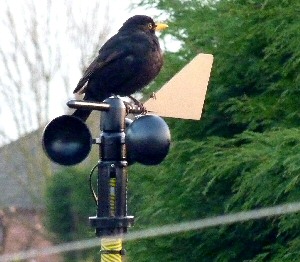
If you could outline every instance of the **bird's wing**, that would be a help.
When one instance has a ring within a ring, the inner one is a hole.
[[[83,88],[86,83],[89,79],[94,73],[102,68],[122,55],[123,52],[119,51],[114,51],[116,52],[113,52],[104,59],[102,59],[101,55],[101,51],[100,53],[89,66],[86,70],[83,76],[79,81],[73,93],[79,93],[81,94],[85,92],[85,88]]]

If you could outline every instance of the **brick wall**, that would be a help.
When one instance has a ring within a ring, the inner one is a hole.
[[[10,209],[0,211],[0,250],[1,254],[15,253],[16,252],[32,249],[39,249],[48,247],[52,245],[49,239],[49,234],[45,230],[42,224],[42,213],[38,211],[32,210],[24,210],[12,208],[8,208]],[[51,256],[45,256],[37,257],[28,261],[41,262],[58,262],[62,261],[61,257],[57,255],[53,255]]]

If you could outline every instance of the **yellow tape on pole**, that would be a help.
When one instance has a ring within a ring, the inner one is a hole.
[[[107,239],[103,238],[102,240],[101,238],[101,262],[122,262],[122,240],[120,239]]]

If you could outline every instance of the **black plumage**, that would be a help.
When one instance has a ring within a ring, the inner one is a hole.
[[[110,38],[101,48],[98,55],[86,70],[83,76],[79,81],[73,93],[85,93],[83,100],[100,102],[113,95],[128,96],[143,88],[153,80],[158,74],[163,64],[163,58],[159,43],[154,31],[166,29],[167,25],[163,24],[155,24],[152,18],[142,15],[137,15],[128,19],[119,30],[117,34]],[[73,114],[85,121],[91,112],[90,110],[77,109]]]

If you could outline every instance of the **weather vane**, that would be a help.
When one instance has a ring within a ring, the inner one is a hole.
[[[135,104],[129,106],[120,98],[115,95],[128,96],[144,87],[156,77],[162,66],[162,55],[155,31],[167,28],[166,24],[157,24],[148,16],[134,16],[126,21],[117,34],[107,41],[99,51],[99,54],[87,69],[75,88],[74,93],[85,93],[83,100],[71,100],[66,104],[71,108],[76,109],[72,116],[66,115],[55,118],[46,126],[43,136],[43,146],[46,153],[51,160],[62,165],[74,165],[79,163],[87,157],[93,144],[99,145],[99,161],[96,166],[98,171],[96,192],[92,189],[97,206],[96,215],[89,218],[91,225],[95,230],[97,236],[101,238],[101,260],[121,261],[124,251],[122,245],[122,234],[126,233],[128,228],[133,225],[134,217],[127,215],[127,185],[128,179],[127,166],[136,162],[146,165],[156,165],[161,163],[168,153],[171,139],[169,128],[164,120],[160,116],[190,119],[200,119],[213,59],[212,55],[201,54],[196,57],[156,93],[156,99],[150,99],[143,105],[134,99]],[[85,121],[93,110],[101,111],[99,138],[93,139]],[[126,117],[130,113],[136,117],[133,121]],[[156,114],[145,114],[145,107]]]

